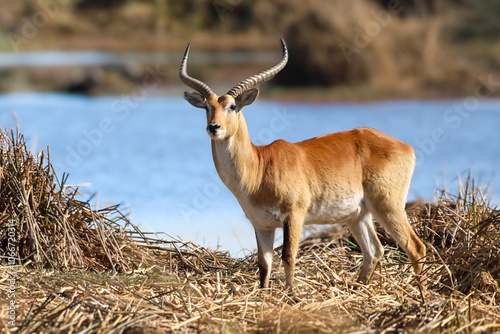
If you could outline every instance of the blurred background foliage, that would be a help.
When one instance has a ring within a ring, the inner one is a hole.
[[[182,52],[188,41],[192,41],[193,51],[227,52],[232,51],[279,51],[277,36],[282,35],[286,38],[290,51],[290,63],[274,82],[275,86],[267,90],[268,94],[286,95],[299,90],[319,97],[326,96],[343,98],[414,97],[448,97],[473,94],[479,75],[500,74],[500,2],[496,0],[279,0],[272,1],[260,0],[74,0],[30,0],[20,1],[0,0],[0,50],[12,51],[12,39],[18,42],[18,51],[49,50],[86,50],[164,52]],[[203,80],[239,80],[244,76],[263,68],[262,63],[236,67],[205,64],[204,68],[194,65],[192,72]],[[114,92],[128,89],[135,79],[130,70],[125,71],[107,68],[98,73],[105,73],[92,81],[100,88],[84,92]],[[22,76],[44,83],[48,76],[43,70],[17,70],[0,68],[0,77]],[[88,80],[89,74],[97,70],[86,68],[78,80]],[[36,32],[34,37],[22,39],[33,23]],[[173,66],[169,70],[172,85],[178,84]],[[72,79],[76,75],[59,75],[62,81]],[[47,85],[56,90],[64,90],[60,84]],[[129,86],[118,82],[124,78],[130,81]],[[3,84],[0,91],[11,90]]]

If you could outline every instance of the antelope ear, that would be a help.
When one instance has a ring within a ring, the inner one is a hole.
[[[185,100],[186,100],[192,105],[198,108],[205,108],[206,106],[207,101],[206,100],[200,93],[194,91],[192,92],[185,92],[184,95]]]
[[[242,107],[252,104],[257,98],[259,94],[259,90],[255,88],[253,88],[249,90],[244,92],[235,99],[236,103],[240,110]]]

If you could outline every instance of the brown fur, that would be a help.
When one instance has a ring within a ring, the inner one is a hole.
[[[186,93],[186,99],[195,106],[207,108],[207,125],[218,125],[217,132],[211,133],[213,158],[217,170],[223,181],[236,197],[255,228],[259,253],[260,282],[262,287],[268,287],[272,258],[272,244],[274,237],[274,229],[280,227],[284,229],[283,257],[287,285],[293,285],[295,258],[303,224],[345,222],[361,246],[365,258],[358,281],[367,282],[383,253],[383,249],[375,233],[371,219],[373,214],[407,253],[417,274],[422,270],[418,262],[425,254],[425,246],[411,228],[407,221],[404,209],[408,190],[415,163],[414,151],[409,145],[373,129],[361,128],[321,136],[294,144],[281,140],[262,146],[256,146],[251,143],[241,109],[255,100],[257,96],[255,88],[236,98],[226,95],[220,97],[215,95],[205,99],[195,93]]]

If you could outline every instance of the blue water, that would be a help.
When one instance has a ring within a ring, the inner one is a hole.
[[[69,184],[81,184],[81,191],[87,196],[96,193],[100,205],[120,203],[130,211],[132,221],[145,229],[160,231],[215,248],[219,247],[241,256],[243,249],[250,250],[255,248],[253,230],[233,196],[220,181],[215,171],[210,150],[210,140],[205,131],[205,111],[192,107],[181,98],[150,98],[146,96],[126,97],[86,97],[56,94],[22,94],[0,95],[0,126],[7,128],[16,127],[16,118],[20,128],[35,152],[50,146],[51,159],[58,173],[70,172]],[[456,193],[458,175],[465,176],[470,169],[478,184],[490,183],[492,189],[500,189],[500,177],[496,174],[500,163],[500,100],[469,100],[439,101],[395,101],[371,103],[340,103],[318,104],[259,101],[244,110],[252,140],[257,144],[265,144],[279,138],[293,142],[328,133],[364,126],[376,128],[413,146],[417,155],[417,165],[410,190],[409,201],[418,198],[433,199],[436,187],[445,187]],[[500,202],[498,193],[492,197],[494,203]]]
[[[87,66],[146,64],[164,64],[177,66],[182,58],[183,53],[171,52],[118,52],[93,51],[60,51],[53,50],[49,51],[13,52],[0,52],[0,67],[11,67],[15,66],[32,67],[48,67]],[[250,52],[246,51],[220,52],[207,51],[203,52],[197,51],[191,53],[190,65],[195,65],[199,64],[208,65],[220,65],[263,64],[267,65],[274,62],[276,58],[282,56],[279,53],[266,51],[258,51]]]

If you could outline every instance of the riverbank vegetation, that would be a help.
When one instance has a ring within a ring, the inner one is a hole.
[[[389,331],[393,332],[466,333],[493,333],[500,330],[500,211],[489,204],[486,188],[478,187],[471,178],[464,180],[457,192],[439,191],[434,202],[417,204],[408,210],[409,221],[428,247],[423,274],[423,285],[413,274],[405,254],[380,228],[378,232],[385,249],[385,257],[368,286],[354,283],[362,258],[359,247],[346,231],[337,229],[310,231],[300,245],[295,288],[289,291],[284,284],[284,273],[279,259],[281,247],[275,249],[276,260],[270,289],[259,290],[256,254],[234,259],[227,252],[210,249],[160,233],[150,234],[141,231],[115,206],[95,208],[78,193],[78,188],[69,184],[67,175],[56,176],[47,150],[35,155],[27,149],[23,136],[13,131],[1,130],[0,135],[0,251],[1,261],[0,296],[2,303],[0,326],[2,333],[161,333],[167,331],[183,333],[266,333],[270,332],[313,333]]]
[[[0,17],[0,48],[7,51],[60,50],[101,50],[110,51],[177,52],[180,56],[188,41],[192,42],[193,51],[227,52],[232,51],[276,51],[279,59],[278,35],[284,35],[290,47],[290,63],[273,83],[277,88],[263,91],[267,96],[287,99],[346,100],[393,98],[445,98],[478,94],[492,96],[499,95],[500,5],[495,0],[413,0],[299,1],[227,0],[145,1],[114,0],[104,1],[45,1],[28,0],[21,2],[3,1]],[[69,70],[62,68],[32,69],[20,67],[0,69],[0,91],[21,90],[30,85],[42,90],[55,90],[89,94],[111,94],[129,92],[145,76],[144,63],[124,66],[87,67]],[[270,64],[254,63],[226,66],[207,63],[193,66],[192,71],[203,80],[230,85],[248,74],[259,71]],[[164,66],[169,77],[161,88],[176,88],[178,64]]]

